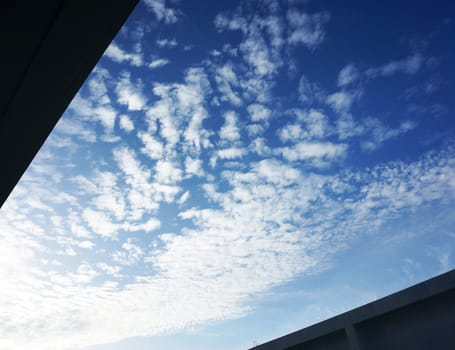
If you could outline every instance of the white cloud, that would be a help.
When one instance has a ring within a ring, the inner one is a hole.
[[[365,133],[365,129],[363,125],[355,121],[350,113],[343,113],[336,121],[336,126],[335,124],[336,133],[341,140],[344,140],[361,135]]]
[[[284,25],[283,21],[279,16],[275,15],[270,15],[265,18],[258,21],[261,25],[265,27],[269,38],[270,45],[273,51],[272,54],[275,55],[281,50],[283,45],[285,41],[283,37],[284,35]]]
[[[85,240],[86,241],[82,241],[78,243],[78,246],[85,249],[92,249],[95,245],[96,244],[91,241]]]
[[[204,129],[202,123],[207,118],[207,114],[204,108],[198,108],[193,114],[187,128],[184,132],[184,137],[185,143],[184,148],[188,149],[189,152],[193,154],[199,154],[202,148],[208,148],[212,145],[208,137],[212,134],[209,130]]]
[[[258,104],[252,104],[247,107],[247,111],[249,112],[251,120],[254,122],[267,121],[269,120],[271,114],[271,110],[268,108],[262,105]]]
[[[88,142],[95,142],[97,138],[94,130],[93,130],[82,122],[74,119],[60,118],[55,128],[56,132],[67,135],[76,135],[82,139]]]
[[[282,25],[278,18],[271,16],[263,18],[256,14],[253,18],[246,18],[239,13],[229,17],[220,13],[215,19],[215,27],[220,31],[227,29],[230,30],[241,30],[243,38],[239,46],[239,51],[243,54],[243,58],[250,68],[248,74],[251,77],[255,76],[261,79],[275,73],[283,63],[280,50],[283,42],[282,35]],[[231,49],[226,47],[223,51],[230,53],[235,53]],[[266,39],[270,38],[270,45]]]
[[[177,18],[178,13],[177,11],[171,8],[166,7],[165,0],[143,0],[148,9],[150,9],[155,15],[159,21],[163,21],[164,23],[169,24],[176,23],[178,20],[178,16]]]
[[[328,134],[329,130],[329,122],[327,116],[318,110],[311,109],[308,111],[303,112],[298,110],[296,112],[299,120],[305,123],[306,127],[306,137],[311,139],[316,138],[323,138]]]
[[[331,17],[328,13],[324,12],[312,14],[302,13],[295,9],[290,9],[287,14],[287,19],[291,28],[291,30],[288,38],[288,42],[293,45],[302,44],[306,46],[310,49],[313,49],[322,43],[325,37],[325,32],[324,27]]]
[[[269,48],[266,42],[262,36],[258,33],[253,32],[239,45],[240,49],[244,56],[245,61],[251,66],[255,74],[261,77],[275,73],[277,71],[279,64],[273,60],[270,54]]]
[[[135,223],[131,224],[129,223],[125,223],[124,226],[126,230],[134,232],[139,231],[149,232],[154,231],[160,228],[161,227],[161,223],[158,219],[151,217],[153,218],[150,218],[144,222],[140,223]]]
[[[221,129],[220,128],[219,136],[222,142],[223,141],[230,141],[230,142],[239,140],[240,138],[240,133],[239,129],[237,125],[238,121],[237,115],[232,111],[225,113],[224,118],[225,118],[225,122]]]
[[[419,54],[415,54],[401,60],[392,61],[382,66],[368,69],[365,73],[369,78],[374,78],[380,76],[389,76],[393,75],[397,73],[402,73],[410,75],[416,74],[422,67],[425,61],[424,57]]]
[[[101,262],[96,264],[96,267],[105,272],[109,275],[116,275],[121,271],[121,267],[117,266],[113,266],[103,262]]]
[[[88,81],[88,88],[90,92],[91,99],[97,101],[101,104],[106,104],[110,102],[110,99],[108,95],[108,88],[106,85],[106,76],[109,76],[109,73],[105,73],[100,69],[95,69],[94,73]]]
[[[147,120],[149,124],[149,131],[154,134],[159,128],[159,132],[166,142],[165,146],[165,153],[172,156],[183,135],[184,142],[182,148],[186,151],[196,154],[200,152],[201,148],[208,148],[211,144],[209,139],[210,131],[202,129],[202,122],[208,116],[204,105],[206,95],[210,93],[211,89],[206,75],[203,69],[199,68],[191,68],[186,72],[184,84],[155,84],[153,90],[154,94],[160,98],[147,112]]]
[[[106,56],[115,62],[121,63],[125,62],[137,67],[144,65],[142,54],[136,53],[127,52],[122,49],[113,41],[106,50],[104,54]]]
[[[251,143],[249,148],[251,152],[257,154],[261,156],[268,156],[272,153],[270,147],[268,147],[266,143],[266,139],[260,137],[256,137]]]
[[[239,16],[233,16],[232,18],[228,18],[228,17],[222,14],[219,14],[215,17],[214,24],[218,31],[221,31],[225,29],[234,30],[232,31],[239,30],[245,33],[247,30],[247,25],[246,21],[243,17]]]
[[[84,264],[79,265],[78,270],[77,268],[77,273],[73,274],[69,274],[76,283],[78,283],[87,284],[92,282],[94,278],[95,278],[100,274],[94,270],[89,264],[84,263]]]
[[[182,170],[174,163],[170,161],[164,160],[158,160],[155,166],[155,178],[159,183],[166,184],[172,184],[178,182],[182,180]]]
[[[88,151],[84,143],[74,158],[54,159],[52,152],[41,153],[41,163],[34,166],[0,211],[0,300],[7,300],[0,315],[0,348],[22,350],[30,348],[59,350],[112,342],[135,336],[156,335],[241,316],[254,309],[256,296],[269,292],[271,288],[324,268],[332,253],[349,244],[353,238],[374,230],[407,213],[439,203],[452,203],[455,198],[455,167],[453,146],[429,154],[414,162],[396,162],[374,166],[364,171],[353,169],[333,173],[311,168],[327,166],[347,156],[348,144],[332,141],[363,134],[359,141],[363,149],[372,149],[416,127],[416,123],[405,121],[392,128],[371,117],[355,123],[350,111],[357,92],[343,90],[327,97],[321,87],[302,76],[298,93],[302,109],[294,109],[271,93],[275,76],[291,46],[302,44],[312,49],[324,40],[324,20],[300,13],[288,14],[292,29],[287,33],[284,22],[275,16],[283,10],[271,2],[263,3],[267,17],[217,16],[217,29],[241,30],[241,50],[226,45],[207,67],[187,70],[182,83],[154,83],[154,97],[144,96],[141,82],[132,82],[130,75],[89,80],[87,88],[89,99],[78,95],[69,113],[72,119],[57,126],[60,134],[77,141],[97,141],[94,124],[100,122],[107,132],[112,132],[118,112],[110,104],[107,87],[118,85],[117,100],[134,112],[135,124],[126,114],[119,117],[119,127],[131,135],[123,133],[122,146],[116,146],[100,160],[93,159],[101,146]],[[235,112],[227,112],[216,149],[209,139],[217,140],[218,121],[206,120],[220,105],[206,111],[207,101],[215,101],[215,97],[234,105]],[[114,61],[143,66],[142,56],[125,52],[114,44],[107,54]],[[148,6],[160,20],[168,23],[177,20],[175,11],[166,7],[164,1],[148,0]],[[421,69],[409,62],[379,69],[376,74],[411,73]],[[339,73],[338,84],[343,88],[355,82],[352,72]],[[220,79],[212,77],[225,99],[214,95],[204,68]],[[341,115],[332,121],[323,113],[328,105]],[[221,158],[219,169],[204,168],[209,159],[213,168]],[[286,118],[290,121],[271,119],[271,115]],[[163,43],[161,47],[173,47],[172,42]],[[287,147],[276,147],[280,139]],[[441,263],[447,265],[447,258],[441,256]],[[195,184],[193,189],[185,188],[188,183]],[[81,168],[86,174],[74,175]]]
[[[299,100],[306,104],[311,104],[319,102],[324,101],[326,97],[324,92],[322,90],[316,83],[311,81],[304,75],[302,75],[299,81],[298,91],[299,93]]]
[[[209,53],[213,56],[216,57],[221,56],[222,53],[218,50],[214,49],[216,50],[213,50]]]
[[[97,172],[95,181],[96,183],[97,189],[95,197],[92,201],[97,210],[101,211],[110,215],[114,217],[118,220],[121,220],[125,217],[126,207],[124,196],[117,184],[117,178],[114,173],[106,172]]]
[[[217,155],[219,158],[224,159],[233,159],[240,158],[247,154],[247,149],[243,148],[233,147],[229,148],[223,149],[218,150]]]
[[[314,165],[319,166],[326,165],[327,161],[339,160],[344,156],[347,150],[347,144],[336,144],[329,142],[300,142],[290,147],[276,148],[276,153],[282,155],[287,161],[298,161],[307,160],[311,161]]]
[[[202,161],[199,159],[195,159],[188,156],[185,159],[185,173],[190,176],[204,176],[204,172],[202,168]]]
[[[264,178],[266,181],[274,184],[278,184],[282,186],[286,186],[297,182],[302,178],[300,172],[296,169],[288,165],[284,164],[276,159],[265,159],[253,165],[253,168],[255,172],[260,178]]]
[[[132,239],[119,241],[120,246],[106,252],[113,260],[125,265],[123,269],[107,261],[81,262],[68,271],[52,271],[54,264],[40,265],[35,254],[43,248],[33,235],[40,230],[14,230],[22,211],[9,200],[0,217],[0,276],[5,282],[0,290],[0,299],[12,301],[5,304],[0,329],[4,335],[0,341],[2,348],[28,349],[31,340],[37,349],[66,349],[112,342],[134,336],[161,334],[212,321],[239,317],[249,311],[255,296],[303,274],[312,273],[325,266],[328,257],[353,237],[372,231],[401,214],[427,206],[432,202],[455,199],[455,167],[452,147],[440,152],[432,152],[415,162],[394,162],[355,173],[343,172],[333,176],[316,175],[275,159],[268,159],[252,164],[245,169],[224,171],[222,177],[229,185],[218,190],[214,184],[205,185],[202,190],[217,206],[188,209],[180,213],[180,217],[192,223],[177,234],[159,234],[160,249],[149,250]],[[134,186],[141,186],[140,166],[134,162],[134,155],[125,148],[117,148],[116,157]],[[159,274],[131,275],[125,272],[137,263],[151,264]],[[120,272],[129,278],[128,285],[122,285]],[[349,196],[350,200],[339,199]]]
[[[141,148],[141,152],[146,155],[152,159],[161,159],[164,155],[164,148],[161,142],[148,133],[141,131],[138,134],[139,139],[141,140],[144,146],[144,147]]]
[[[111,133],[113,131],[115,124],[116,116],[116,112],[113,108],[101,106],[94,109],[95,116],[101,123],[104,127],[107,133]]]
[[[329,134],[330,130],[328,119],[323,113],[315,109],[305,110],[294,109],[293,112],[297,117],[296,123],[290,123],[278,130],[278,134],[281,141],[286,142],[290,141],[295,142],[302,140],[322,139]]]
[[[134,125],[131,119],[126,115],[121,115],[119,118],[119,124],[120,128],[128,133],[129,133],[134,130]]]
[[[172,203],[175,201],[175,197],[181,192],[182,188],[178,186],[172,184],[153,183],[153,187],[157,193],[157,200],[160,202]]]
[[[178,84],[174,86],[177,99],[179,103],[179,108],[182,113],[187,113],[193,110],[199,110],[204,102],[205,94],[210,92],[210,84],[208,80],[207,76],[202,68],[191,68],[187,70],[185,77],[185,84]]]
[[[175,38],[169,39],[164,38],[156,41],[157,46],[162,48],[165,47],[172,48],[177,46],[178,44],[178,43]]]
[[[151,61],[148,65],[148,66],[150,69],[154,69],[165,66],[165,65],[169,64],[170,61],[167,59],[161,58]]]
[[[79,135],[82,139],[93,142],[98,139],[107,142],[111,142],[119,140],[113,134],[115,123],[117,116],[117,112],[111,104],[111,101],[106,92],[107,86],[107,81],[110,85],[112,76],[102,68],[96,68],[92,76],[89,80],[87,89],[89,93],[86,97],[79,93],[75,96],[68,109],[74,113],[74,118],[66,118],[62,120],[62,132],[68,135],[75,134]],[[98,122],[104,127],[104,134],[98,137],[95,135],[92,136],[94,125],[89,124],[94,122]]]
[[[227,101],[236,106],[242,105],[242,100],[238,93],[234,90],[239,86],[239,79],[234,71],[232,64],[228,63],[218,68],[216,72],[215,79],[218,85],[218,88],[222,95],[220,97],[222,101]]]
[[[173,108],[172,101],[166,98],[162,99],[164,100],[159,101],[152,106],[147,112],[148,119],[150,132],[154,132],[158,121],[160,122],[160,132],[161,136],[165,139],[169,147],[172,148],[177,144],[180,139],[179,132],[176,125],[177,120],[174,118],[172,118]]]
[[[70,224],[70,232],[75,236],[79,238],[91,238],[92,236],[90,232],[83,226],[75,222],[74,222]]]
[[[362,143],[361,144],[362,149],[366,151],[372,151],[376,149],[382,145],[386,141],[397,137],[402,134],[410,131],[417,127],[417,123],[412,121],[404,121],[396,128],[388,128],[381,122],[377,119],[373,118],[366,118],[363,122],[366,131],[370,133],[370,138]]]
[[[151,181],[151,172],[143,166],[138,160],[134,151],[126,147],[118,147],[113,150],[113,158],[117,163],[119,168],[124,175],[124,182],[128,185],[126,198],[129,206],[129,219],[134,220],[140,220],[145,212],[152,212],[159,208],[159,201],[154,196],[154,190]]]
[[[350,111],[351,105],[352,105],[354,101],[356,96],[351,93],[349,93],[344,91],[340,91],[335,93],[328,95],[326,101],[329,106],[334,110],[339,113],[346,113]]]
[[[188,200],[190,196],[190,192],[188,191],[186,191],[186,192],[182,194],[182,195],[177,201],[178,204],[182,205]]]
[[[122,244],[122,250],[118,251],[114,251],[112,254],[112,260],[116,263],[128,266],[133,265],[139,262],[143,258],[144,253],[140,246],[133,243],[132,239],[129,238],[126,242]]]
[[[349,64],[342,68],[342,69],[339,73],[338,77],[337,84],[339,87],[343,87],[352,84],[356,82],[360,79],[360,73],[356,66],[353,64]]]
[[[249,136],[256,136],[262,134],[266,129],[265,125],[263,124],[254,123],[252,124],[248,124],[247,127],[247,131]]]
[[[302,125],[294,123],[292,124],[288,124],[279,130],[278,134],[280,138],[283,142],[291,141],[295,142],[303,138],[304,131],[301,126]]]
[[[113,222],[105,213],[91,209],[92,208],[87,208],[82,212],[82,216],[84,220],[88,225],[91,229],[93,233],[100,235],[107,238],[115,239],[118,233],[118,229],[119,229],[118,225]]]
[[[246,99],[260,103],[267,104],[271,102],[273,98],[272,89],[275,83],[271,76],[258,76],[254,74],[249,74],[247,79],[242,80],[239,85],[243,88],[242,94]]]
[[[118,97],[118,101],[119,103],[127,106],[128,110],[134,111],[141,110],[146,106],[147,100],[142,91],[142,82],[139,78],[135,84],[131,81],[130,74],[125,72],[121,76],[116,86],[115,90]]]

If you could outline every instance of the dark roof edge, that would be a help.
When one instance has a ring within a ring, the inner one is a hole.
[[[0,83],[0,169],[0,207],[4,203],[57,122],[108,46],[136,5],[139,0],[103,0],[91,1],[69,0],[50,0],[46,2],[21,1],[15,2],[15,6],[0,5],[0,10],[3,14],[1,26],[0,42],[5,49],[0,58],[0,76],[5,77]]]
[[[351,310],[292,333],[286,335],[267,342],[250,349],[264,350],[269,349],[280,349],[308,341],[329,333],[344,329],[346,326],[356,324],[361,322],[424,300],[451,290],[455,289],[455,269],[442,274],[382,298]]]

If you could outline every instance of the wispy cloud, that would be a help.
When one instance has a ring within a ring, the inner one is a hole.
[[[253,69],[254,73],[259,76],[264,76],[276,73],[278,66],[280,63],[272,59],[270,51],[268,46],[262,36],[259,33],[253,32],[240,44],[240,49],[243,54],[245,59],[248,63]]]
[[[130,209],[129,217],[135,220],[138,220],[142,218],[145,212],[154,212],[159,206],[158,202],[154,200],[154,189],[151,182],[151,172],[143,166],[141,164],[138,160],[134,151],[126,147],[120,147],[113,150],[113,158],[117,163],[125,178],[125,182],[129,187],[127,194],[127,198]]]
[[[298,90],[299,95],[298,97],[300,101],[306,104],[311,105],[318,103],[325,100],[326,95],[322,89],[318,84],[314,82],[309,80],[305,75],[302,75],[299,81]]]
[[[156,42],[157,46],[163,48],[163,47],[170,48],[176,47],[178,44],[177,40],[174,38],[170,39],[166,38],[161,38],[163,39],[158,39]]]
[[[150,69],[154,69],[165,66],[165,65],[169,64],[170,61],[166,59],[160,58],[155,60],[154,60],[149,63],[148,66]]]
[[[397,73],[401,73],[411,75],[415,74],[421,69],[425,62],[425,58],[419,54],[414,54],[406,58],[390,62],[384,65],[379,67],[370,68],[364,73],[370,78],[374,78],[380,76],[389,76],[393,75]]]
[[[15,272],[1,291],[2,298],[20,301],[8,305],[8,318],[0,324],[8,324],[8,334],[2,341],[6,344],[14,339],[17,349],[26,348],[32,338],[38,347],[51,348],[109,342],[136,335],[156,334],[211,320],[237,317],[248,311],[248,304],[252,296],[304,273],[310,273],[326,260],[331,252],[341,248],[340,243],[348,237],[377,227],[403,212],[448,197],[455,198],[455,169],[452,163],[453,149],[430,153],[418,161],[406,164],[399,162],[378,166],[368,171],[355,173],[345,172],[331,177],[302,172],[293,163],[287,164],[273,158],[251,163],[247,169],[223,171],[222,177],[230,186],[222,190],[208,182],[203,188],[206,196],[220,208],[193,208],[180,212],[180,218],[192,222],[194,227],[178,234],[159,234],[159,249],[146,249],[133,240],[125,238],[112,253],[112,263],[78,264],[73,271],[50,270],[43,275],[41,267],[19,270],[30,265],[40,246],[31,235],[44,231],[38,228],[25,235],[15,228],[15,201],[8,202],[0,221],[2,236],[2,257],[10,257],[5,261]],[[114,153],[127,182],[140,192],[154,187],[150,180],[151,173],[142,168],[131,150],[119,147]],[[125,269],[144,260],[161,273],[137,277],[123,287],[116,281]],[[84,220],[90,221],[89,229],[111,238],[114,230],[95,210],[83,210]],[[36,303],[46,303],[46,309],[39,313],[31,312],[24,314],[24,310],[34,310]],[[100,180],[101,190],[113,181],[108,178]],[[21,343],[23,328],[27,324],[27,342]],[[152,229],[160,226],[156,220],[148,224]],[[177,179],[170,170],[162,176]],[[29,286],[34,287],[34,299],[27,290]],[[137,203],[143,206],[147,200],[143,196]],[[340,198],[348,194],[351,200],[346,202]],[[14,323],[20,313],[22,324]],[[178,315],[170,311],[178,305]],[[38,333],[34,326],[37,322],[41,325]],[[116,317],[120,312],[123,316],[120,323]],[[179,202],[189,201],[186,194]],[[314,200],[319,202],[317,210],[313,205]]]
[[[302,44],[306,46],[310,49],[313,49],[322,43],[325,37],[325,31],[324,27],[331,17],[328,13],[324,12],[313,14],[302,13],[295,9],[290,9],[287,14],[287,19],[291,28],[288,40],[289,44],[295,45]]]
[[[113,41],[109,46],[105,52],[105,56],[118,63],[123,63],[125,62],[137,67],[141,66],[144,64],[142,55],[139,53],[133,53],[125,51],[121,48]]]
[[[148,109],[147,114],[150,132],[155,132],[158,127],[158,122],[160,127],[159,132],[161,136],[165,141],[164,151],[170,154],[174,152],[177,145],[180,141],[184,141],[182,147],[192,152],[199,153],[201,149],[210,147],[211,143],[209,139],[210,132],[202,127],[203,120],[207,118],[207,112],[205,108],[205,98],[211,91],[210,85],[208,81],[206,73],[201,69],[197,68],[192,68],[186,73],[185,84],[155,84],[153,91],[160,99]]]
[[[362,149],[368,151],[372,151],[376,149],[381,146],[384,141],[395,138],[402,134],[410,131],[417,127],[417,123],[413,121],[404,121],[396,128],[388,128],[383,125],[378,119],[372,118],[366,118],[363,123],[367,132],[371,133],[371,137],[366,141],[361,144]]]
[[[97,138],[95,131],[90,129],[87,125],[85,125],[80,121],[74,120],[60,119],[56,126],[56,131],[63,134],[70,135],[76,135],[84,140],[88,142],[95,142]]]
[[[336,112],[341,113],[346,113],[350,111],[351,106],[355,100],[356,96],[356,95],[353,94],[348,92],[343,91],[339,91],[332,94],[328,95],[326,101],[329,106],[333,108]]]
[[[168,24],[176,23],[178,20],[178,11],[166,6],[166,0],[143,0],[145,5],[153,12],[158,20]]]
[[[286,142],[290,141],[295,142],[302,140],[306,140],[321,139],[331,134],[332,132],[328,117],[320,111],[315,109],[305,110],[295,109],[291,112],[296,115],[296,119],[294,123],[289,123],[278,130],[278,135],[282,142]]]
[[[339,73],[337,82],[339,87],[342,87],[353,84],[359,80],[361,74],[358,69],[354,64],[349,64],[344,67],[343,68]]]
[[[227,29],[232,30],[234,31],[239,30],[245,33],[247,32],[247,23],[246,19],[239,15],[232,16],[231,18],[224,14],[219,14],[215,17],[214,24],[215,26],[218,31],[221,31]]]
[[[239,79],[234,71],[231,63],[228,63],[223,66],[218,68],[216,73],[215,79],[218,85],[218,88],[222,95],[220,97],[222,101],[227,101],[236,106],[242,105],[242,100],[238,93],[239,92],[234,91],[239,87]]]

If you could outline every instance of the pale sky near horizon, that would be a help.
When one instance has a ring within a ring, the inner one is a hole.
[[[231,1],[143,0],[135,9],[79,91],[0,212],[0,349],[112,350],[127,349],[243,350],[374,300],[455,268],[455,123],[454,118],[455,6],[449,1],[344,1],[253,0]]]

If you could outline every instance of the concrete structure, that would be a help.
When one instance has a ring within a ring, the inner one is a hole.
[[[402,350],[455,349],[455,270],[446,273],[381,299],[306,328],[255,347],[254,350],[351,350]]]
[[[0,165],[0,207],[6,199],[62,114],[105,50],[136,5],[139,0],[55,0],[37,1],[18,0],[0,2]]]

